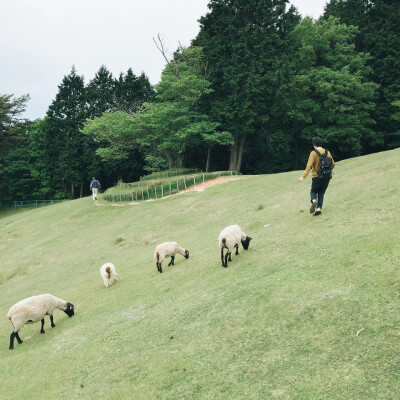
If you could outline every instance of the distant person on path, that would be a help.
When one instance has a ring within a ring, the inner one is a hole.
[[[93,200],[97,200],[97,197],[98,191],[101,187],[101,185],[99,181],[94,177],[93,177],[91,182],[90,185],[90,189],[92,192]]]
[[[312,140],[312,145],[315,149],[310,154],[305,171],[299,179],[300,183],[305,179],[311,169],[312,169],[312,182],[310,195],[311,197],[311,205],[310,212],[315,216],[321,215],[324,195],[330,181],[331,175],[330,170],[327,176],[323,176],[324,171],[320,170],[320,161],[321,157],[325,158],[325,154],[332,160],[327,160],[331,170],[335,167],[335,163],[329,151],[322,147],[323,143],[321,137],[314,137]]]

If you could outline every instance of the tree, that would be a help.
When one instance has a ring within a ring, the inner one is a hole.
[[[210,68],[210,79],[213,91],[208,97],[207,111],[212,119],[220,123],[223,130],[231,132],[234,138],[230,153],[229,169],[240,171],[243,154],[248,137],[254,140],[257,135],[265,135],[268,128],[267,123],[271,116],[271,111],[279,85],[279,75],[277,71],[280,59],[285,51],[287,36],[300,19],[293,6],[286,11],[287,0],[272,0],[267,2],[258,0],[211,0],[209,6],[210,12],[200,19],[201,28],[194,44],[203,47],[205,58]]]
[[[88,180],[87,172],[88,166],[92,164],[95,153],[95,143],[86,136],[82,135],[80,131],[87,117],[85,90],[83,77],[77,75],[75,68],[73,67],[70,74],[64,77],[62,83],[58,86],[59,90],[47,113],[46,124],[46,139],[49,140],[46,147],[48,151],[46,158],[52,159],[53,170],[51,179],[57,187],[56,196],[62,198],[68,196],[69,189],[71,198],[75,198],[75,186],[80,187],[80,196],[83,195],[83,183]]]
[[[14,95],[0,95],[0,198],[6,198],[8,191],[8,179],[5,175],[4,167],[6,164],[6,159],[10,151],[17,147],[21,141],[26,140],[26,137],[20,133],[24,131],[20,129],[26,124],[26,120],[21,115],[25,110],[26,104],[29,99],[29,95],[24,95],[18,98],[14,98]]]
[[[87,117],[90,118],[101,116],[103,112],[115,110],[116,106],[114,97],[115,97],[116,82],[112,75],[104,65],[102,65],[94,77],[87,86],[85,92],[85,96],[87,103],[88,110]]]
[[[400,2],[393,0],[331,0],[326,6],[324,18],[331,16],[339,17],[341,21],[349,25],[354,25],[360,27],[356,39],[358,49],[371,55],[368,65],[372,67],[371,80],[379,85],[373,117],[376,121],[376,132],[383,135],[386,148],[392,148],[398,146],[399,141],[400,123],[390,117],[395,111],[393,104],[400,90],[400,69],[398,65],[400,57]],[[370,145],[367,150],[371,151],[384,148],[375,144]]]
[[[143,103],[150,101],[154,93],[154,91],[146,75],[143,72],[138,78],[134,73],[130,67],[125,75],[121,73],[116,84],[115,97],[115,102],[117,110],[134,113],[141,107]]]
[[[294,49],[290,65],[290,77],[280,90],[286,96],[280,106],[286,115],[283,120],[289,130],[293,131],[294,149],[308,148],[312,137],[318,135],[335,148],[335,157],[340,158],[359,155],[366,146],[379,143],[382,139],[372,128],[375,122],[371,117],[374,106],[374,95],[377,85],[369,81],[370,68],[365,65],[369,58],[367,54],[355,51],[354,38],[357,32],[357,27],[340,24],[338,19],[331,18],[314,22],[311,18],[304,19],[293,32]]]
[[[106,144],[97,151],[104,161],[108,161],[127,158],[129,152],[135,149],[139,149],[147,164],[145,168],[150,171],[165,167],[183,166],[185,153],[189,147],[196,148],[207,146],[205,165],[209,169],[211,148],[217,144],[226,145],[232,142],[231,135],[227,132],[218,129],[219,123],[214,122],[205,114],[199,111],[198,105],[203,95],[209,93],[210,89],[203,63],[201,49],[196,47],[186,49],[182,48],[175,52],[175,60],[168,60],[167,65],[163,71],[161,81],[156,87],[156,93],[152,101],[146,103],[135,112],[126,112],[104,113],[101,118],[86,122],[83,132]]]
[[[169,166],[173,166],[175,162],[177,166],[183,166],[183,157],[188,147],[200,146],[204,143],[207,148],[206,171],[210,169],[210,159],[212,146],[220,145],[225,146],[233,143],[231,133],[219,129],[220,123],[211,120],[209,116],[201,110],[200,104],[205,95],[212,93],[211,85],[208,79],[209,75],[207,65],[204,59],[202,48],[194,46],[187,48],[180,48],[175,52],[173,61],[168,60],[165,53],[162,40],[159,36],[159,49],[167,61],[167,65],[162,74],[161,81],[156,87],[157,94],[156,99],[164,110],[157,110],[157,106],[152,110],[157,113],[161,111],[160,115],[164,119],[165,110],[168,110],[170,126],[169,134],[160,147],[167,157]],[[178,155],[175,161],[171,154],[178,148]],[[171,153],[168,148],[172,149]]]

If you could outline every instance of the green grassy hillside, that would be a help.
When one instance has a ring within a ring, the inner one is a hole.
[[[248,177],[209,188],[203,192],[190,192],[155,201],[117,207],[100,201],[98,206],[89,198],[0,217],[0,369],[1,397],[5,399],[268,399],[397,399],[399,386],[400,317],[399,308],[400,224],[399,201],[400,171],[400,149],[339,162],[327,192],[322,217],[312,217],[309,212],[310,175],[303,183],[298,182],[300,172]],[[52,329],[46,316],[45,335],[39,335],[40,324],[27,325],[19,331],[24,343],[8,350],[12,327],[6,316],[8,309],[18,301],[29,296],[48,292],[73,303],[77,312],[71,319],[56,309],[54,316],[56,327]],[[223,227],[237,222],[252,239],[248,252],[240,249],[227,269],[221,267],[218,236]],[[174,267],[163,263],[164,274],[159,274],[153,261],[154,246],[163,241],[177,241],[191,252],[189,260],[177,255]],[[121,277],[116,284],[105,290],[98,268],[106,261],[114,263]]]

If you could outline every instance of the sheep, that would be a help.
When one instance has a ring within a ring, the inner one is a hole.
[[[168,266],[174,265],[174,259],[176,254],[179,253],[187,259],[189,258],[189,251],[179,246],[178,242],[165,242],[158,245],[155,250],[154,255],[154,260],[156,263],[157,268],[160,273],[162,273],[162,263],[166,257],[171,257],[171,260]]]
[[[41,294],[43,295],[33,296],[20,301],[11,307],[8,312],[7,316],[14,328],[10,336],[10,344],[9,348],[11,351],[14,347],[14,338],[16,338],[19,344],[23,343],[18,334],[19,330],[26,324],[35,323],[41,320],[41,328],[40,333],[44,335],[44,315],[50,315],[51,327],[54,328],[55,326],[53,319],[53,311],[57,308],[65,312],[71,318],[74,314],[74,308],[73,304],[49,294]]]
[[[239,243],[242,243],[244,250],[248,249],[251,238],[244,233],[238,225],[232,225],[227,227],[222,230],[219,236],[219,245],[221,252],[222,267],[228,268],[228,261],[232,261],[231,258],[231,253],[234,247],[236,249],[235,255],[239,255],[238,249]],[[224,260],[224,249],[228,249]]]
[[[105,263],[100,269],[100,273],[103,280],[106,288],[107,288],[113,284],[117,279],[118,274],[116,271],[115,266],[111,263]]]

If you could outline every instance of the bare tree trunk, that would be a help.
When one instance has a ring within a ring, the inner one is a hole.
[[[80,189],[80,198],[84,197],[83,196],[83,182],[81,182]]]
[[[74,186],[72,182],[71,185],[71,196],[73,200],[75,197]]]
[[[206,169],[206,170],[204,171],[209,172],[210,162],[211,150],[211,146],[208,146],[207,156]]]
[[[235,136],[234,139],[234,144],[232,145],[231,146],[230,161],[229,166],[229,170],[233,171],[236,170],[238,155],[239,136]]]
[[[169,168],[173,168],[174,164],[173,166],[173,160],[169,151],[165,150],[164,151],[164,155],[166,156]]]
[[[236,168],[235,170],[238,172],[240,172],[242,160],[244,146],[246,139],[247,134],[244,134],[241,138],[239,150],[238,152],[238,156]]]
[[[181,148],[181,149],[178,153],[176,165],[180,168],[183,167],[184,163],[184,159],[187,146],[187,145],[188,144],[184,143]]]

